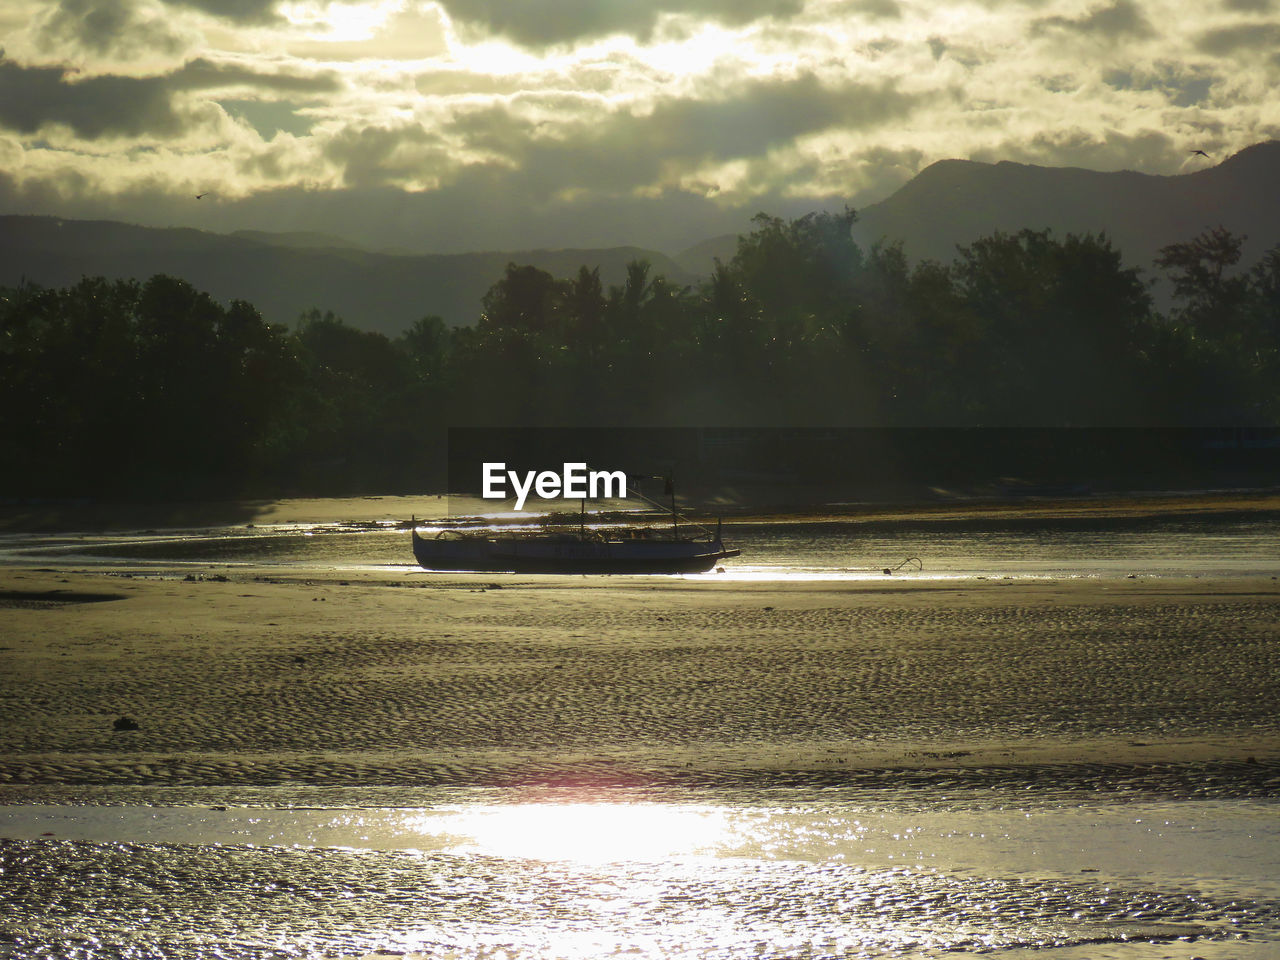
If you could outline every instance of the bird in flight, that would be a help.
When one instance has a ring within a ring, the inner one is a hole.
[[[205,192],[197,195],[195,197],[196,200],[202,199],[207,196],[211,194],[210,190]]]
[[[1204,151],[1200,149],[1194,149],[1189,152],[1193,155],[1199,155],[1204,157],[1207,159],[1211,159],[1210,155]]]

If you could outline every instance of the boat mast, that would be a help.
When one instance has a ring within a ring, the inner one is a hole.
[[[671,501],[671,507],[673,526],[673,540],[679,540],[678,527],[678,515],[676,509],[673,478],[669,475],[666,479],[666,492],[670,493]]]

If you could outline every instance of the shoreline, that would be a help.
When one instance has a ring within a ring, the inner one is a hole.
[[[1086,496],[1043,497],[935,495],[904,499],[841,500],[848,490],[815,491],[801,502],[774,489],[738,499],[715,498],[699,504],[681,505],[696,522],[720,516],[728,523],[821,522],[891,523],[896,522],[1012,522],[1186,518],[1280,518],[1280,487],[1236,490],[1103,492]],[[407,525],[411,515],[424,522],[468,518],[493,509],[477,498],[452,498],[446,495],[372,495],[340,498],[300,498],[162,503],[52,502],[0,503],[0,534],[124,532],[228,526],[397,523]]]

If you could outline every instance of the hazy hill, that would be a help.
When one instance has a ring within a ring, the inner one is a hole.
[[[649,259],[653,272],[678,283],[692,283],[709,273],[715,256],[727,261],[736,252],[736,235],[711,238],[673,257],[635,247],[417,255],[370,252],[339,238],[321,234],[244,231],[226,235],[190,229],[156,229],[108,221],[81,221],[35,216],[0,216],[0,285],[13,285],[23,279],[47,286],[69,285],[88,275],[144,279],[159,272],[180,276],[223,301],[239,298],[250,301],[271,321],[289,323],[311,307],[334,311],[354,325],[395,335],[421,316],[436,313],[453,325],[475,322],[483,295],[510,261],[534,265],[564,278],[583,265],[599,266],[605,284],[622,282],[628,260]],[[854,238],[865,247],[883,238],[903,240],[909,257],[950,260],[956,247],[996,231],[1051,228],[1056,234],[1106,231],[1131,264],[1149,269],[1158,248],[1219,225],[1249,237],[1243,256],[1247,265],[1280,240],[1280,142],[1270,141],[1246,149],[1214,166],[1175,177],[946,159],[929,166],[885,201],[860,209]]]
[[[881,239],[902,240],[911,259],[952,260],[956,247],[993,232],[1051,228],[1057,234],[1105,231],[1132,265],[1150,268],[1156,252],[1167,244],[1187,240],[1206,229],[1221,225],[1235,233],[1249,235],[1243,258],[1247,265],[1280,240],[1280,141],[1256,144],[1210,168],[1173,176],[1044,167],[1008,162],[992,164],[949,159],[932,164],[884,201],[859,208],[853,236],[864,248]],[[686,270],[701,274],[710,270],[715,256],[728,261],[736,249],[736,236],[727,235],[700,243],[673,258]]]
[[[236,238],[254,241],[275,246],[309,249],[344,249],[367,250],[364,246],[349,240],[324,233],[300,231],[288,232],[273,232],[247,229],[233,231],[230,236]]]
[[[85,275],[145,279],[159,273],[181,277],[220,300],[242,299],[251,302],[272,322],[293,323],[300,313],[312,307],[333,311],[357,327],[396,335],[421,316],[437,313],[452,325],[474,322],[479,315],[481,297],[502,274],[508,262],[532,264],[562,278],[575,275],[581,265],[599,266],[604,284],[622,283],[627,262],[637,258],[650,260],[653,272],[684,283],[694,280],[662,253],[631,247],[596,250],[544,250],[434,255],[396,255],[366,252],[337,239],[315,235],[245,233],[225,235],[184,228],[156,229],[108,221],[81,221],[39,216],[0,216],[0,285],[15,285],[23,279],[51,288],[73,284]]]

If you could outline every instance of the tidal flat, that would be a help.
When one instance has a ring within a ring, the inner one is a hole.
[[[0,574],[0,957],[864,957],[1271,958],[1280,941],[1280,591],[1265,550],[1253,542],[1209,572],[1098,569],[1059,550],[1060,574],[845,577],[581,577],[433,574],[393,564],[259,560],[12,558]]]

